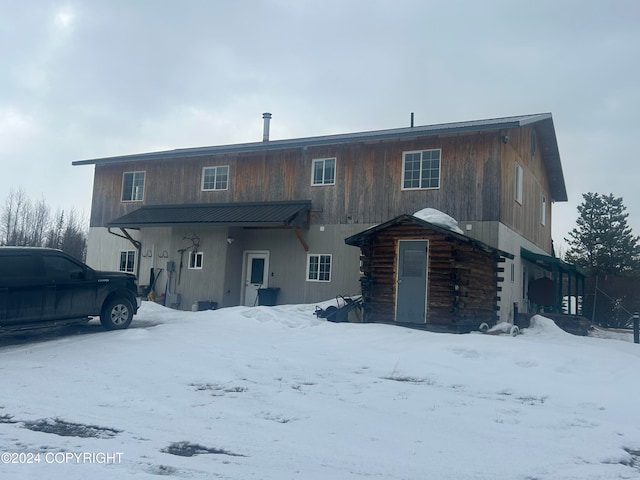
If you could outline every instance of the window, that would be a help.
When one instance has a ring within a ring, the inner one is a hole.
[[[325,158],[323,159],[314,159],[312,163],[312,185],[335,185],[336,162],[336,158]]]
[[[523,200],[523,170],[521,166],[516,162],[515,175],[515,199],[518,203],[522,204]]]
[[[43,260],[46,276],[51,279],[62,280],[78,279],[82,278],[84,271],[83,266],[65,257],[54,255],[43,255]]]
[[[331,282],[331,262],[332,256],[327,254],[318,255],[312,254],[308,256],[308,260],[307,281]]]
[[[202,269],[203,267],[203,252],[196,252],[192,251],[189,255],[189,261],[188,268],[191,269]]]
[[[227,190],[228,186],[228,180],[229,166],[217,166],[215,167],[204,167],[202,177],[202,191],[223,190]]]
[[[544,227],[546,224],[546,217],[547,203],[546,196],[542,195],[541,198],[541,223]]]
[[[434,189],[440,187],[441,149],[433,149],[435,150],[416,151],[403,153],[403,181],[402,190],[417,189]]]
[[[119,271],[121,272],[134,273],[135,259],[135,251],[121,251],[120,254]]]
[[[122,201],[143,201],[145,176],[145,172],[125,172],[123,176],[122,197]]]
[[[37,259],[34,255],[28,254],[19,254],[8,254],[0,256],[0,277],[7,279],[21,279],[37,277],[41,277],[42,273]],[[4,304],[1,308],[4,309]]]

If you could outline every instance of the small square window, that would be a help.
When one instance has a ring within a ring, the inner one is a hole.
[[[430,150],[409,152],[403,152],[403,171],[402,190],[433,189],[440,188],[441,158],[441,149]]]
[[[136,251],[120,251],[119,271],[121,272],[134,273]]]
[[[204,167],[202,175],[202,185],[201,187],[203,191],[224,190],[228,190],[228,184],[229,166],[217,166],[215,167]]]
[[[310,254],[308,258],[307,281],[330,282],[331,280],[331,264],[332,256],[329,254],[322,254],[318,255]]]
[[[121,199],[123,202],[128,201],[143,201],[144,195],[145,172],[143,172],[126,172],[123,174],[122,191],[122,195]]]
[[[314,159],[312,163],[312,185],[335,185],[336,165],[336,158],[325,158],[323,159]]]
[[[188,268],[191,269],[202,269],[203,267],[203,252],[196,252],[192,251],[189,255],[189,259]]]

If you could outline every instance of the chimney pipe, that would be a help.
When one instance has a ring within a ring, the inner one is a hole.
[[[263,113],[264,124],[263,129],[263,142],[265,142],[269,141],[269,137],[270,119],[272,118],[272,114],[267,112]]]
[[[413,128],[414,126],[414,112],[411,112],[411,116],[410,127]]]

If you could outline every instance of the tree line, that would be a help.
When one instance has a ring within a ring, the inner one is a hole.
[[[30,199],[21,187],[10,191],[0,212],[0,246],[29,246],[54,248],[62,250],[79,259],[84,261],[86,257],[87,239],[87,229],[85,223],[75,210],[66,211],[59,209],[52,213],[50,207],[44,199],[35,202]]]
[[[586,286],[587,294],[583,301],[583,314],[602,326],[613,327],[625,326],[633,312],[640,311],[640,237],[633,234],[632,230],[627,221],[629,215],[621,197],[616,197],[612,194],[607,195],[589,192],[583,195],[583,202],[578,207],[578,218],[575,227],[566,239],[569,247],[564,259],[568,262],[582,268],[587,276]]]

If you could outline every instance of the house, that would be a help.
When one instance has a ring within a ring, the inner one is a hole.
[[[450,228],[438,221],[430,221],[417,211],[415,215],[402,215],[345,239],[346,244],[360,247],[362,254],[361,280],[365,322],[392,323],[451,331],[466,332],[480,328],[484,324],[488,327],[493,326],[499,319],[500,273],[505,270],[500,266],[508,259],[514,259],[513,255],[494,248]]]
[[[515,257],[505,262],[498,310],[501,321],[512,321],[517,304],[521,313],[531,309],[528,282],[553,275],[544,265],[520,254],[523,250],[552,259],[551,223],[553,202],[568,200],[552,116],[546,113],[492,119],[392,129],[283,140],[269,140],[270,114],[265,114],[263,140],[258,142],[182,149],[75,161],[73,165],[95,165],[87,263],[99,269],[117,269],[137,273],[142,286],[154,284],[156,295],[165,295],[167,305],[188,310],[202,302],[215,302],[218,306],[256,305],[259,291],[273,287],[278,303],[314,303],[343,294],[360,293],[360,256],[358,250],[344,243],[344,239],[371,227],[430,206],[458,219],[465,235]]]

